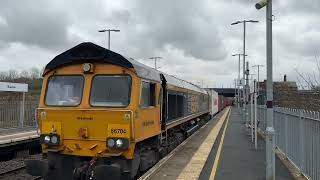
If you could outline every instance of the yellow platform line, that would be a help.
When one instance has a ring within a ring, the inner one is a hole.
[[[195,180],[199,178],[200,174],[212,148],[214,143],[227,116],[230,109],[230,107],[227,107],[226,111],[224,113],[220,118],[217,123],[210,132],[200,146],[191,159],[185,167],[181,172],[177,178],[177,180]]]
[[[223,144],[226,130],[228,125],[229,119],[231,112],[231,108],[230,111],[228,115],[226,124],[224,128],[222,136],[220,142],[216,155],[213,166],[209,179],[210,180],[214,180],[215,178],[215,176],[218,165],[220,157]]]

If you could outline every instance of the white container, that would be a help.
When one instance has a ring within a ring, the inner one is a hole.
[[[210,96],[210,104],[209,106],[210,110],[210,114],[213,115],[214,115],[219,111],[218,106],[218,93],[215,91],[211,89],[207,89]]]

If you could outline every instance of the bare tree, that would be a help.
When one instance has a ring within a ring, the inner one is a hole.
[[[37,68],[36,67],[32,67],[30,70],[30,75],[32,79],[37,79],[41,77],[40,72],[41,71]]]
[[[8,72],[7,80],[11,81],[17,79],[19,76],[19,74],[17,70],[12,69],[11,68]]]
[[[2,81],[6,81],[8,77],[8,76],[7,72],[0,72],[0,80]]]
[[[26,70],[24,70],[20,72],[20,78],[30,79],[30,73]]]
[[[317,55],[315,57],[316,71],[305,73],[303,73],[299,72],[296,68],[295,71],[297,72],[298,76],[298,81],[301,87],[305,87],[306,84],[307,89],[312,90],[318,92],[320,92],[320,61]]]

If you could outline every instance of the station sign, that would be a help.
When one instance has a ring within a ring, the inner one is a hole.
[[[15,92],[28,92],[28,84],[20,83],[14,83],[4,82],[0,82],[0,91]]]

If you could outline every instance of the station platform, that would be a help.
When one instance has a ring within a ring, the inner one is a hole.
[[[265,179],[265,141],[260,137],[258,141],[258,148],[256,151],[249,135],[249,132],[241,121],[241,117],[237,110],[237,108],[227,107],[212,120],[207,123],[202,129],[194,134],[172,152],[165,158],[163,159],[139,179],[142,180],[150,179],[155,180],[172,180],[176,179],[183,180],[191,180],[196,179],[205,180],[209,179],[224,180],[242,179],[247,180],[261,180]],[[280,160],[276,156],[276,180],[286,180],[293,179],[288,169],[284,166]]]
[[[38,132],[36,128],[28,128],[20,129],[16,128],[18,129],[11,129],[1,130],[0,135],[0,148],[3,147],[15,145],[21,143],[32,141],[33,141],[39,138],[39,136]]]

